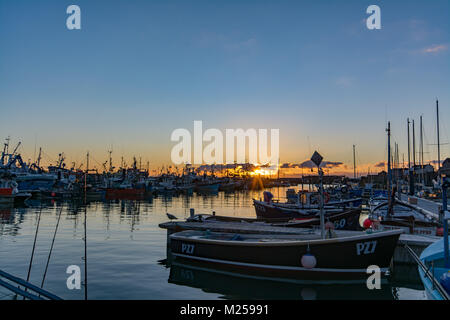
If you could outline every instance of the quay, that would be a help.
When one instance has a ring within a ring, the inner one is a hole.
[[[167,230],[167,243],[170,244],[170,234],[186,230],[204,231],[208,230],[212,232],[234,233],[247,234],[260,234],[260,233],[276,235],[288,235],[303,234],[305,233],[305,229],[272,226],[263,222],[225,222],[217,221],[195,222],[182,221],[178,222],[171,221],[159,224],[159,227]],[[427,247],[434,242],[440,239],[440,237],[405,234],[401,234],[396,250],[394,251],[393,263],[416,264],[416,262],[407,249],[406,246],[413,250],[418,256]]]

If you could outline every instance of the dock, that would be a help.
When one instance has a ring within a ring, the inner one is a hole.
[[[159,223],[159,227],[167,230],[167,242],[169,245],[170,241],[169,236],[173,233],[185,230],[189,230],[204,231],[208,230],[212,232],[234,233],[247,234],[260,234],[260,233],[276,235],[287,235],[304,234],[306,230],[299,228],[279,227],[270,225],[266,223],[252,222],[220,222],[216,221],[202,222],[190,222],[184,221],[176,222],[171,222]],[[440,239],[440,237],[405,234],[401,234],[397,247],[394,254],[394,263],[413,264],[417,264],[411,256],[405,246],[406,245],[414,251],[418,256],[427,247],[434,242]]]

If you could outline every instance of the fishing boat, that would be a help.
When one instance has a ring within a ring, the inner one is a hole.
[[[19,191],[18,185],[14,180],[6,179],[0,179],[0,204],[19,204],[30,198],[32,196],[31,193],[23,192]]]
[[[334,280],[367,279],[367,267],[374,265],[378,266],[383,273],[387,271],[399,237],[403,230],[397,230],[368,233],[364,232],[336,230],[324,239],[319,230],[306,229],[304,234],[290,235],[241,234],[221,233],[197,231],[183,231],[170,235],[170,246],[173,257],[177,260],[197,261],[207,265],[215,265],[228,268],[232,271],[249,272],[253,275],[279,277],[297,279],[324,280],[324,279]]]
[[[281,218],[298,219],[308,219],[316,217],[320,211],[319,207],[301,208],[297,206],[279,206],[272,202],[264,201],[253,199],[253,204],[255,208],[256,216],[261,219],[277,219]],[[347,215],[353,215],[359,217],[362,208],[351,208],[331,206],[325,206],[324,208],[326,216],[332,216],[338,214],[347,213]]]
[[[448,226],[450,219],[450,212],[444,209],[442,216],[442,221],[444,226],[443,231],[443,238],[435,242],[426,248],[422,253],[418,262],[418,270],[428,298],[434,300],[450,300],[450,241],[448,231]],[[447,176],[443,181],[442,186],[442,207],[447,209],[447,190],[450,186],[450,181]]]
[[[105,198],[109,200],[114,199],[138,199],[144,197],[145,193],[145,189],[139,188],[140,189],[134,188],[130,185],[125,186],[123,184],[121,188],[107,188]]]
[[[448,300],[450,293],[450,267],[445,265],[444,256],[444,241],[450,242],[448,238],[446,239],[443,238],[432,244],[425,249],[420,256],[420,259],[426,269],[425,270],[419,266],[418,270],[428,298],[432,300]],[[435,280],[439,281],[440,287],[435,283],[434,282]]]
[[[419,208],[416,207],[398,200],[395,197],[395,188],[389,200],[382,201],[381,198],[378,198],[379,202],[376,206],[377,201],[373,201],[369,216],[368,221],[364,223],[365,227],[372,227],[387,230],[398,228],[402,228],[406,233],[411,234],[435,236],[438,235],[442,236],[442,223]]]
[[[359,220],[361,209],[351,209],[341,212],[333,213],[329,212],[325,217],[327,224],[331,224],[330,228],[338,230],[362,230]],[[315,227],[320,225],[320,217],[318,213],[315,216],[307,218],[300,218],[292,219],[286,222],[275,222],[271,225],[278,226],[298,228],[306,228]]]
[[[262,218],[281,218],[285,217],[294,218],[309,218],[316,215],[320,207],[320,195],[317,193],[303,192],[299,193],[296,201],[289,200],[283,203],[273,199],[273,194],[267,191],[263,192],[264,200],[265,201],[253,199],[253,203],[257,217]],[[326,193],[324,193],[324,209],[328,214],[339,213],[349,209],[360,209],[362,203],[362,199],[358,198],[336,201],[328,201],[330,200]],[[288,200],[290,194],[293,194],[291,189],[287,191]]]
[[[219,187],[219,191],[230,192],[236,191],[235,190],[236,186],[236,182],[229,180],[230,181],[225,181],[220,183]]]
[[[220,184],[219,182],[211,181],[200,181],[202,182],[197,182],[195,185],[195,191],[199,193],[217,193],[219,190]]]

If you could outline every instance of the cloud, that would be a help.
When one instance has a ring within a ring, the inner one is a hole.
[[[380,161],[382,162],[379,162],[374,165],[374,167],[379,168],[384,168],[386,166],[386,162],[384,161]]]
[[[448,45],[442,44],[440,45],[436,45],[429,47],[423,49],[422,52],[426,54],[433,54],[448,50]]]
[[[323,161],[320,166],[321,168],[325,168],[330,169],[339,167],[343,165],[343,163],[341,162]],[[305,161],[299,165],[297,165],[297,167],[310,168],[314,168],[318,167],[310,160],[306,160],[308,161]]]

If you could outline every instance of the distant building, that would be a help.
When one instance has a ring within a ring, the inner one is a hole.
[[[450,158],[447,158],[442,164],[441,168],[440,169],[440,173],[444,175],[450,176]]]

